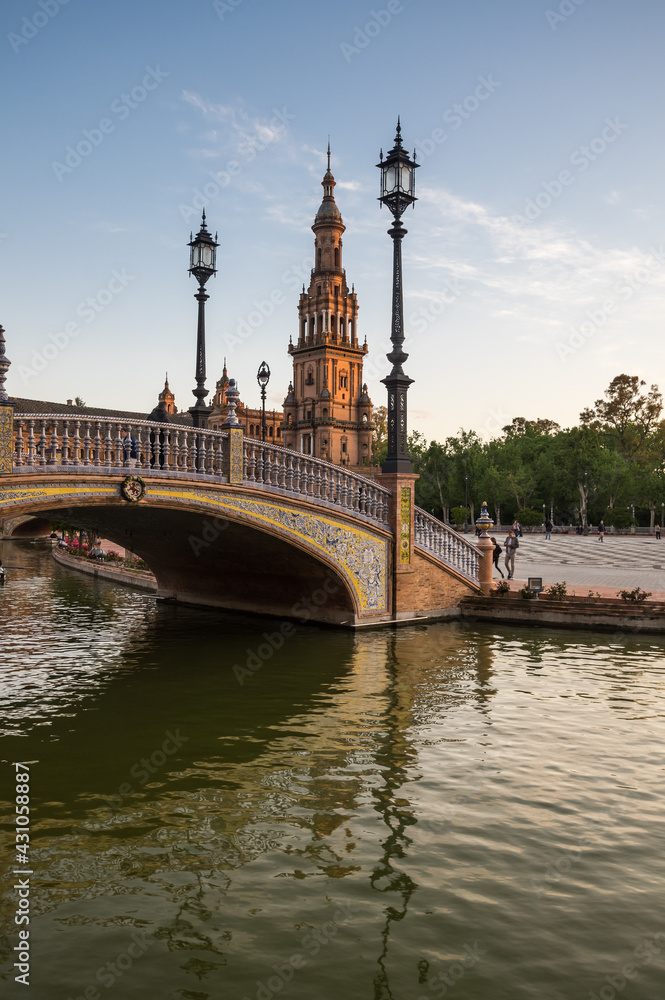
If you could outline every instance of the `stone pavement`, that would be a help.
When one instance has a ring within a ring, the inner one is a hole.
[[[542,577],[544,586],[566,581],[569,592],[586,595],[590,589],[600,592],[602,597],[615,596],[618,589],[632,589],[639,587],[665,599],[665,538],[657,541],[655,537],[633,536],[606,536],[604,541],[600,543],[598,536],[554,535],[548,541],[543,535],[525,535],[520,541],[516,556],[514,584],[521,588],[529,576]],[[504,551],[500,557],[499,565],[504,573],[505,531],[494,535]],[[493,578],[501,580],[495,569]]]

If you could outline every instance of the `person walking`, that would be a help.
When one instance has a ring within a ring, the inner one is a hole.
[[[515,566],[515,558],[516,550],[519,545],[518,539],[512,528],[509,532],[504,544],[505,548],[505,561],[504,559],[508,580],[513,578]]]
[[[495,537],[491,536],[491,540],[494,544],[493,557],[493,565],[496,570],[500,573],[502,579],[505,577],[499,565],[499,558],[503,550],[498,544]]]
[[[603,519],[601,519],[599,523],[598,528],[599,541],[604,542],[604,534],[606,530]]]
[[[551,535],[553,527],[552,521],[548,518],[545,522],[545,539],[551,539]]]

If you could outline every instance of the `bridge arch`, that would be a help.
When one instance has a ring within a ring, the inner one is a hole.
[[[87,481],[41,476],[31,476],[3,494],[2,508],[17,513],[67,521],[125,547],[143,558],[158,579],[158,598],[344,625],[390,617],[389,573],[390,533],[349,517],[301,503],[296,505],[267,492],[209,483],[192,484],[160,477],[144,478],[145,496],[136,504],[122,498],[120,488],[125,476],[94,475]]]

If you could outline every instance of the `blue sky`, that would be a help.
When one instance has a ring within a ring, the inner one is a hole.
[[[280,407],[290,376],[288,337],[297,333],[297,295],[313,261],[312,219],[320,202],[327,139],[330,133],[338,204],[345,222],[344,263],[360,299],[359,333],[369,341],[367,379],[375,404],[384,404],[390,317],[391,247],[388,212],[377,203],[379,149],[391,147],[398,113],[407,147],[418,146],[418,203],[405,217],[404,274],[411,427],[439,440],[463,426],[492,437],[514,416],[547,417],[567,426],[623,371],[664,386],[665,232],[662,193],[665,6],[655,0],[505,0],[392,0],[388,3],[243,0],[117,0],[6,0],[2,7],[2,206],[0,210],[1,322],[6,330],[11,394],[62,401],[80,394],[90,405],[149,410],[167,371],[180,408],[193,404],[196,323],[195,281],[187,275],[189,229],[197,230],[203,196],[211,229],[219,231],[218,276],[208,284],[208,388],[213,389],[225,356],[245,402],[258,405],[256,370],[264,358],[272,369],[268,405]]]

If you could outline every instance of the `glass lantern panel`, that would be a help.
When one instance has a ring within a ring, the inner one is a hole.
[[[384,196],[394,193],[397,187],[398,177],[398,170],[397,165],[391,165],[384,167]]]
[[[212,267],[213,259],[213,248],[208,245],[203,245],[201,248],[201,262],[203,266],[208,267]]]
[[[401,165],[401,191],[410,195],[412,192],[411,188],[412,182],[412,168],[408,165]]]

